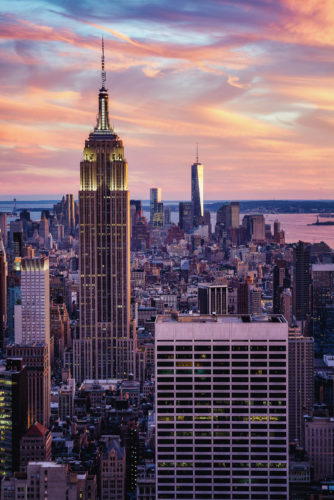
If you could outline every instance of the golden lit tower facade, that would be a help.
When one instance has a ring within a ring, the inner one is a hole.
[[[74,341],[74,376],[77,381],[91,379],[124,378],[134,369],[132,361],[133,349],[130,326],[130,267],[129,194],[127,184],[127,163],[124,157],[123,143],[110,126],[108,107],[108,92],[105,86],[104,49],[102,40],[102,86],[99,92],[99,109],[96,126],[86,142],[80,168],[80,180],[79,203],[80,253],[79,257],[81,278],[80,289],[80,323],[79,338]]]

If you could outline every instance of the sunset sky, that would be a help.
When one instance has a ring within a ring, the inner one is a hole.
[[[55,197],[79,190],[79,167],[84,141],[95,125],[100,74],[101,36],[105,39],[107,81],[110,97],[111,122],[123,141],[129,166],[129,186],[131,198],[147,199],[150,186],[161,186],[164,200],[190,199],[190,167],[195,158],[196,141],[205,174],[205,200],[334,198],[334,6],[332,0],[118,0],[66,0],[60,1],[26,0],[1,0],[0,56],[0,200],[15,196],[20,199]]]

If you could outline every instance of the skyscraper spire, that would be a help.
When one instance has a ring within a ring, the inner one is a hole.
[[[199,163],[199,159],[198,148],[198,142],[196,142],[196,163]]]
[[[102,49],[101,66],[101,72],[102,88],[104,88],[104,85],[106,81],[105,63],[104,48],[104,39],[102,34]]]
[[[101,68],[101,74],[102,86],[99,92],[99,110],[97,118],[97,124],[94,130],[94,134],[109,134],[113,132],[111,126],[110,127],[108,104],[108,92],[105,87],[106,77],[105,66],[104,43],[104,39],[102,35],[102,45]]]

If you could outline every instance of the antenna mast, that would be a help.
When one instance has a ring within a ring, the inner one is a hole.
[[[101,74],[102,84],[102,88],[104,88],[104,85],[106,81],[105,63],[104,50],[104,39],[102,35],[102,49],[101,66]]]

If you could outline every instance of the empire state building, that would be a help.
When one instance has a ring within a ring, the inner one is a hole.
[[[123,143],[110,125],[108,106],[108,92],[105,86],[106,77],[104,61],[104,44],[102,39],[102,84],[98,98],[98,113],[96,126],[86,141],[80,166],[80,189],[79,193],[80,231],[79,240],[80,288],[80,322],[79,337],[74,340],[73,365],[75,379],[80,382],[87,379],[125,378],[133,369],[133,359],[134,353],[132,328],[130,328],[130,249],[129,216],[129,195],[127,183],[127,163],[124,157]]]

